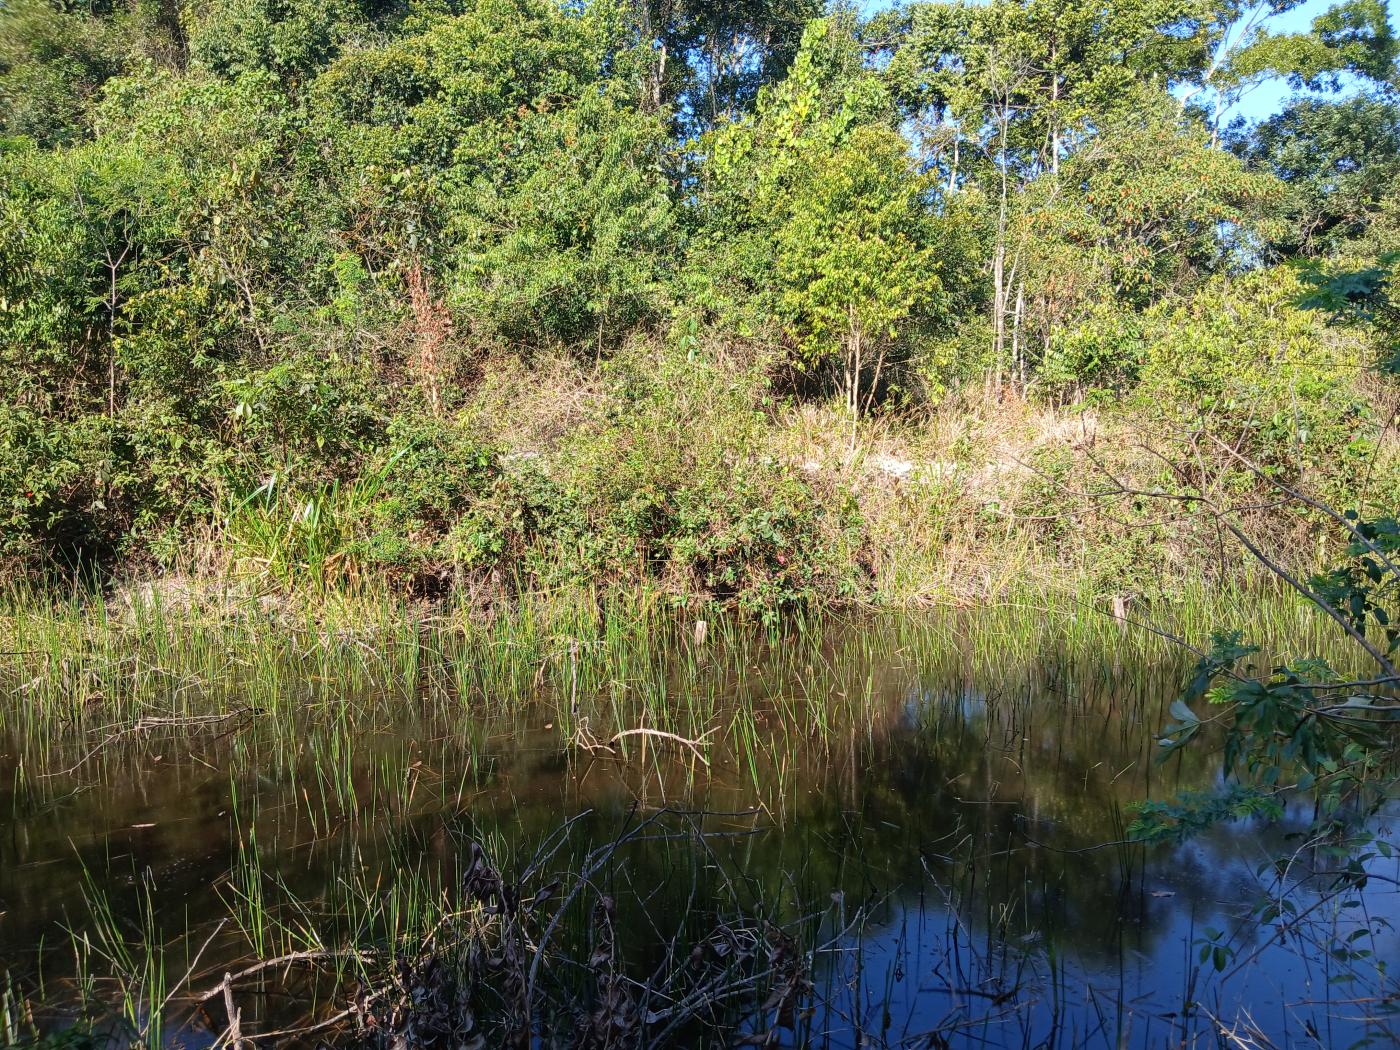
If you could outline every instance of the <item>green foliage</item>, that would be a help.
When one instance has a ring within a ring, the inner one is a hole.
[[[1316,316],[1295,306],[1302,286],[1290,270],[1263,270],[1232,280],[1216,279],[1184,305],[1165,303],[1144,315],[1144,353],[1135,398],[1142,409],[1156,414],[1164,431],[1176,426],[1186,432],[1206,430],[1279,477],[1294,477],[1306,467],[1336,462],[1357,437],[1363,406],[1345,376],[1359,364],[1354,347],[1338,346]],[[1207,449],[1212,462],[1229,464]]]
[[[1400,624],[1393,620],[1400,588],[1400,573],[1396,567],[1396,558],[1400,553],[1400,527],[1393,518],[1362,520],[1355,510],[1349,510],[1343,515],[1351,538],[1345,550],[1348,561],[1311,581],[1314,591],[1340,613],[1359,635],[1378,632],[1384,639],[1383,653],[1389,658],[1400,646]]]
[[[1286,184],[1285,209],[1288,227],[1274,236],[1277,249],[1288,254],[1320,255],[1344,247],[1348,242],[1363,235],[1376,219],[1384,198],[1400,177],[1400,106],[1387,99],[1360,95],[1339,101],[1300,99],[1235,142],[1233,148],[1251,163],[1273,173]]]
[[[368,455],[353,478],[319,483],[273,474],[248,495],[231,503],[222,518],[237,570],[267,577],[283,588],[355,587],[384,580],[414,592],[431,591],[459,569],[473,567],[501,552],[499,539],[474,530],[475,512],[499,476],[496,455],[453,425],[431,419],[394,418],[387,429],[388,445]]]
[[[936,271],[938,260],[929,218],[921,199],[923,186],[910,170],[903,141],[889,131],[861,127],[821,165],[808,168],[790,189],[791,216],[776,232],[776,275],[782,287],[780,312],[798,340],[800,368],[815,368],[831,357],[844,357],[851,410],[868,407],[876,392],[887,350],[911,329],[927,326],[943,304],[942,286]],[[875,364],[870,390],[862,402],[862,375],[865,353]]]
[[[853,128],[863,125],[888,126],[892,114],[878,83],[863,72],[858,49],[848,23],[828,18],[811,24],[788,77],[763,91],[753,116],[721,126],[703,138],[703,178],[694,221],[698,228],[691,242],[685,281],[686,300],[699,306],[703,320],[719,324],[724,331],[751,338],[769,335],[773,343],[786,342],[779,314],[783,288],[776,278],[777,232],[796,212],[788,192],[794,180],[806,176],[814,158],[839,147]]]
[[[1203,131],[1181,126],[1166,109],[1167,99],[1144,98],[1142,112],[1105,127],[1097,139],[1064,161],[1059,179],[1037,181],[1025,194],[1012,233],[1024,275],[1021,338],[1043,347],[1040,363],[1050,389],[1120,384],[1135,372],[1136,331],[1144,326],[1136,313],[1159,303],[1180,302],[1194,293],[1210,275],[1241,267],[1267,233],[1269,209],[1278,201],[1282,186],[1269,176],[1251,173],[1236,159],[1211,145]]]
[[[1299,301],[1300,308],[1323,310],[1338,319],[1356,319],[1367,321],[1391,318],[1395,311],[1395,297],[1390,287],[1396,264],[1400,262],[1400,253],[1388,253],[1377,260],[1377,265],[1361,269],[1329,273],[1317,267],[1307,267],[1301,271],[1302,279],[1311,290]]]
[[[1256,265],[1263,249],[1288,238],[1279,214],[1284,185],[1232,161],[1217,147],[1225,116],[1243,91],[1265,78],[1291,76],[1314,86],[1345,71],[1383,84],[1394,48],[1384,10],[1372,0],[1341,3],[1303,32],[1277,33],[1270,26],[1297,3],[1256,5],[1220,0],[1181,0],[1164,4],[999,0],[989,4],[921,3],[877,18],[870,34],[889,59],[882,72],[925,169],[936,172],[943,199],[965,196],[995,205],[996,225],[988,232],[994,373],[1042,383],[1041,389],[1058,397],[1130,382],[1134,362],[1104,359],[1113,337],[1103,329],[1137,327],[1130,316],[1159,302],[1189,297],[1210,275]],[[1389,176],[1368,148],[1365,172],[1348,181],[1379,187]],[[1368,111],[1366,137],[1385,139],[1385,113]],[[1217,103],[1213,115],[1196,107],[1197,95]]]
[[[678,238],[662,168],[667,145],[661,120],[638,112],[621,86],[609,82],[604,71],[623,42],[613,9],[604,3],[573,14],[544,0],[480,0],[453,17],[427,17],[413,23],[414,32],[347,55],[316,79],[311,92],[323,172],[361,253],[380,260],[420,253],[437,264],[452,304],[476,336],[504,345],[611,347],[660,308],[662,279]]]
[[[1137,307],[1190,290],[1203,276],[1226,267],[1233,245],[1249,246],[1250,238],[1257,235],[1267,206],[1277,200],[1279,185],[1269,178],[1252,175],[1228,155],[1211,147],[1203,134],[1156,117],[1108,129],[1099,143],[1080,151],[1065,164],[1059,194],[1047,204],[1048,216],[1033,205],[1026,216],[1032,227],[1047,228],[1088,256],[1080,268],[1087,268],[1118,302]],[[1028,238],[1033,258],[1038,247]]]
[[[1285,791],[1314,793],[1320,806],[1318,833],[1348,854],[1367,818],[1386,804],[1394,781],[1385,771],[1393,768],[1400,729],[1400,707],[1384,692],[1398,680],[1390,659],[1400,645],[1396,601],[1400,578],[1394,558],[1400,551],[1400,527],[1392,517],[1365,520],[1350,510],[1339,519],[1349,539],[1344,564],[1311,580],[1307,592],[1318,607],[1349,628],[1350,635],[1379,669],[1376,679],[1350,680],[1324,660],[1305,657],[1260,673],[1249,661],[1259,648],[1244,644],[1240,632],[1217,632],[1180,697],[1171,704],[1172,719],[1159,742],[1163,760],[1201,736],[1210,722],[1221,726],[1223,773],[1231,783],[1224,793],[1178,797],[1140,805],[1131,833],[1147,841],[1186,837],[1216,822],[1259,813],[1278,818]],[[1205,720],[1193,706],[1203,699],[1220,711]],[[1382,634],[1383,645],[1367,640],[1374,631]]]
[[[258,464],[274,464],[284,476],[313,476],[354,460],[367,447],[377,429],[375,373],[365,365],[332,355],[328,358],[307,354],[287,357],[264,369],[251,369],[222,383],[234,432]]]
[[[950,315],[954,296],[968,284],[963,269],[971,254],[965,233],[931,212],[931,184],[917,172],[905,141],[891,126],[895,114],[880,83],[862,68],[849,27],[836,18],[812,23],[786,81],[760,99],[754,119],[722,128],[710,142],[708,209],[713,213],[713,234],[697,243],[698,262],[719,299],[735,293],[763,303],[791,350],[788,363],[800,371],[824,371],[837,360],[848,406],[854,414],[870,407],[893,371],[908,360],[915,339],[932,334]]]
[[[49,549],[67,561],[110,555],[147,524],[179,518],[197,507],[219,461],[220,383],[229,362],[255,337],[248,324],[247,240],[267,239],[251,229],[264,221],[249,193],[276,153],[279,128],[266,94],[252,84],[237,88],[158,74],[111,82],[96,118],[121,130],[54,155],[19,149],[0,158],[3,169],[0,293],[0,382],[10,435],[4,482],[10,492],[30,493],[24,514],[14,516],[3,540],[7,552]]]
[[[1224,65],[1224,78],[1242,87],[1267,76],[1285,76],[1297,86],[1338,88],[1341,74],[1354,72],[1383,82],[1393,74],[1397,44],[1388,22],[1386,6],[1381,0],[1342,0],[1314,19],[1309,31],[1284,34],[1274,33],[1263,27],[1256,28]]]
[[[516,176],[496,186],[475,182],[464,190],[458,210],[447,225],[447,237],[457,245],[449,266],[456,305],[487,335],[508,345],[550,342],[567,346],[593,345],[599,354],[658,316],[665,301],[665,276],[681,241],[673,210],[659,175],[662,141],[657,121],[585,95],[570,111],[520,130],[532,158],[521,160]]]
[[[1128,828],[1129,835],[1136,840],[1151,844],[1179,842],[1223,822],[1258,817],[1278,820],[1283,814],[1283,805],[1278,799],[1255,788],[1233,784],[1221,792],[1192,792],[1179,794],[1168,800],[1148,800],[1134,807],[1134,817]]]
[[[473,569],[492,562],[504,552],[504,534],[492,527],[489,513],[483,510],[503,475],[497,454],[461,428],[432,419],[398,416],[391,422],[387,433],[393,447],[376,500],[366,511],[359,548],[366,562],[417,587],[462,569]]]
[[[824,5],[818,0],[759,0],[736,4],[721,0],[647,0],[636,5],[637,32],[646,51],[667,56],[670,61],[648,63],[644,88],[646,102],[652,107],[669,105],[679,124],[690,132],[700,132],[747,110],[763,86],[779,80],[795,56],[807,23],[821,15]]]
[[[1400,371],[1400,303],[1396,298],[1392,285],[1396,265],[1400,263],[1400,251],[1387,251],[1361,269],[1343,268],[1330,270],[1315,263],[1305,264],[1299,275],[1308,290],[1298,302],[1302,309],[1324,311],[1333,322],[1349,326],[1358,326],[1370,332],[1379,350],[1378,363],[1381,370],[1393,375]]]
[[[590,441],[573,444],[553,472],[560,508],[541,530],[549,542],[542,552],[552,562],[560,550],[575,553],[574,571],[586,566],[605,577],[656,581],[680,601],[693,594],[755,613],[770,613],[794,604],[852,594],[860,583],[853,562],[858,544],[858,522],[848,494],[820,487],[793,467],[765,455],[759,442],[761,418],[751,405],[752,392],[747,383],[728,381],[711,369],[698,368],[654,376],[633,372],[627,379],[628,395]]]
[[[25,135],[46,147],[80,138],[88,123],[90,102],[105,81],[123,69],[132,45],[126,27],[110,20],[85,15],[44,0],[8,0],[0,9],[0,135]]]
[[[824,418],[798,403],[844,396],[854,445],[877,405],[890,427],[978,388],[1116,405],[1176,448],[1209,427],[1274,475],[1339,492],[1373,441],[1355,340],[1294,307],[1299,279],[1276,255],[1317,256],[1313,299],[1385,339],[1385,260],[1395,238],[1393,111],[1378,90],[1360,100],[1298,105],[1229,152],[1192,97],[1228,98],[1270,71],[1320,83],[1334,75],[1380,78],[1390,39],[1370,0],[1342,4],[1301,35],[1243,32],[1244,5],[1228,0],[1101,4],[1031,0],[915,5],[863,23],[848,10],[821,17],[811,0],[735,4],[481,0],[404,4],[365,0],[207,0],[76,7],[11,0],[0,9],[0,552],[8,567],[118,565],[178,555],[188,536],[215,528],[249,570],[328,586],[378,576],[424,591],[473,575],[527,586],[606,581],[768,609],[859,590],[861,537],[847,488],[807,461],[807,435],[775,433],[786,420]],[[536,443],[526,407],[487,404],[477,386],[510,359],[526,370],[572,360],[556,429]],[[1072,507],[1030,484],[1003,501],[1050,550],[1070,550]],[[1097,577],[1141,585],[1171,534],[1144,527],[1100,559]],[[1232,467],[1235,490],[1255,483]]]
[[[324,67],[350,42],[369,31],[370,17],[376,7],[392,7],[371,2],[363,4],[351,0],[195,0],[185,18],[189,56],[193,63],[221,76],[233,78],[248,73],[271,72],[291,86]]]
[[[1292,77],[1298,84],[1321,85],[1348,71],[1384,83],[1391,75],[1396,46],[1380,0],[1344,0],[1316,19],[1308,30],[1280,33],[1270,28],[1270,20],[1298,6],[1298,0],[1283,0],[1263,6],[1238,0],[1171,0],[1161,3],[1123,2],[1106,4],[1077,0],[997,0],[986,4],[920,2],[876,19],[872,36],[892,43],[886,77],[905,112],[919,121],[924,145],[953,186],[965,170],[982,179],[999,172],[977,172],[975,154],[1005,154],[1012,177],[1024,180],[1055,166],[1068,145],[1108,118],[1120,121],[1140,106],[1143,89],[1181,88],[1188,99],[1206,90],[1219,94],[1223,111],[1246,89],[1269,77]]]
[[[1400,740],[1400,707],[1394,702],[1393,689],[1399,679],[1393,659],[1400,646],[1400,565],[1400,524],[1390,515],[1366,519],[1353,509],[1339,514],[1312,501],[1340,527],[1346,538],[1342,562],[1302,584],[1286,577],[1291,585],[1342,628],[1375,671],[1375,678],[1349,679],[1323,659],[1305,658],[1278,665],[1262,674],[1247,661],[1260,650],[1243,642],[1240,632],[1216,633],[1182,695],[1171,704],[1172,719],[1160,741],[1165,758],[1197,738],[1207,724],[1192,705],[1203,699],[1223,711],[1207,721],[1223,723],[1223,773],[1234,782],[1229,792],[1210,800],[1180,798],[1142,806],[1131,831],[1148,840],[1185,836],[1220,820],[1245,815],[1262,800],[1270,800],[1274,816],[1284,791],[1310,792],[1317,798],[1319,815],[1311,839],[1344,864],[1337,883],[1342,889],[1364,885],[1367,876],[1362,851],[1374,841],[1366,822],[1390,801]],[[1311,297],[1318,306],[1331,295],[1345,301],[1347,287],[1376,295],[1365,280],[1317,289]]]
[[[1125,389],[1134,382],[1146,352],[1142,319],[1109,303],[1095,302],[1076,325],[1052,328],[1040,363],[1039,380],[1046,391],[1060,396],[1089,389]]]

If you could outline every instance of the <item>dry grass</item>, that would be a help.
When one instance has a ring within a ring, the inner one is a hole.
[[[545,455],[557,450],[573,434],[596,423],[608,400],[606,384],[595,371],[564,355],[539,357],[528,364],[513,356],[496,357],[486,368],[462,421],[477,432],[485,442],[506,451],[507,455]]]
[[[1254,571],[1239,549],[1205,516],[1169,499],[1108,494],[1119,481],[1131,488],[1171,490],[1173,480],[1154,451],[1161,436],[1143,422],[1091,410],[1058,408],[1013,397],[990,398],[977,390],[945,404],[922,420],[871,419],[862,423],[852,444],[848,417],[836,403],[791,406],[779,415],[769,436],[774,452],[811,475],[843,485],[856,495],[865,525],[874,592],[884,601],[898,605],[987,602],[1030,588],[1089,594],[1104,600],[1181,587],[1192,581],[1237,582]],[[1271,509],[1244,512],[1242,519],[1270,551],[1292,564],[1313,567],[1331,553],[1315,518]],[[1393,424],[1378,453],[1374,470],[1376,478],[1400,478],[1400,439]]]

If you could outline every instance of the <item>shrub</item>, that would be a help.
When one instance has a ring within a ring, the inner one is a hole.
[[[452,424],[426,416],[398,416],[388,426],[386,443],[365,457],[361,468],[351,477],[323,482],[291,481],[274,474],[246,495],[230,501],[222,520],[238,567],[287,587],[357,586],[368,580],[388,582],[415,593],[432,592],[464,568],[473,567],[501,553],[499,542],[465,543],[461,523],[471,521],[499,473],[495,455]]]
[[[107,19],[87,16],[46,0],[8,0],[0,9],[0,135],[25,135],[46,147],[79,139],[87,128],[89,102],[106,80],[120,71],[132,43],[127,27]]]
[[[820,487],[796,468],[766,454],[761,441],[763,419],[754,406],[754,380],[678,360],[626,360],[612,370],[620,395],[596,426],[570,437],[551,464],[528,458],[514,470],[506,484],[515,497],[498,508],[514,516],[515,541],[530,552],[526,564],[543,583],[602,579],[619,585],[658,584],[679,602],[693,596],[763,615],[821,597],[849,596],[859,588],[859,522],[849,493]]]
[[[1142,378],[1132,404],[1166,436],[1205,433],[1216,437],[1282,479],[1296,478],[1303,470],[1318,469],[1331,476],[1364,422],[1365,407],[1352,380],[1362,364],[1356,343],[1326,330],[1323,318],[1297,307],[1301,284],[1290,269],[1260,270],[1235,279],[1217,278],[1184,305],[1163,305],[1144,315]],[[1238,471],[1241,465],[1208,439],[1201,444],[1209,463]]]
[[[223,382],[223,396],[232,425],[232,438],[240,447],[242,463],[256,475],[272,471],[299,484],[351,474],[362,457],[380,444],[388,394],[377,381],[377,374],[370,362],[348,359],[338,354],[318,355],[312,351],[288,351],[283,358],[263,368],[249,368]]]
[[[1057,397],[1071,396],[1095,389],[1123,389],[1135,381],[1143,359],[1142,324],[1139,315],[1100,302],[1089,309],[1086,316],[1073,326],[1055,329],[1047,341],[1037,381],[1042,389]]]
[[[419,591],[462,571],[490,564],[504,553],[504,535],[481,509],[502,476],[497,453],[458,427],[429,416],[396,416],[387,428],[390,445],[376,490],[376,499],[367,508],[359,527],[358,549],[367,562]]]
[[[663,279],[680,238],[663,169],[668,145],[662,118],[638,111],[628,85],[609,80],[610,57],[626,44],[611,4],[574,9],[541,0],[475,0],[454,16],[424,16],[411,22],[411,31],[382,45],[351,52],[332,64],[312,87],[310,135],[320,148],[306,154],[308,172],[325,181],[341,212],[336,224],[353,232],[366,254],[392,259],[416,254],[439,274],[463,331],[503,347],[570,347],[598,353],[661,312]]]

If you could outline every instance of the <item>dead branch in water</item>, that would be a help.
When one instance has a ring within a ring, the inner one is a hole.
[[[609,747],[626,737],[638,735],[667,740],[680,744],[690,749],[697,759],[708,767],[710,763],[699,750],[700,746],[707,744],[708,733],[697,740],[693,740],[668,732],[645,728],[636,728],[617,732],[608,742]]]
[[[331,959],[350,958],[364,963],[376,957],[376,953],[353,949],[336,950],[311,950],[295,952],[256,963],[234,974],[226,974],[222,981],[195,1000],[196,1005],[201,1005],[224,993],[227,986],[277,967],[288,967],[300,963],[324,962]]]

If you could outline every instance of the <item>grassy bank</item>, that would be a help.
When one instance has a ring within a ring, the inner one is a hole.
[[[803,610],[995,602],[1024,591],[1058,593],[1118,608],[1135,600],[1173,601],[1202,586],[1246,586],[1262,574],[1219,519],[1234,521],[1271,557],[1306,574],[1336,554],[1336,525],[1275,488],[1286,484],[1340,506],[1393,507],[1400,492],[1389,392],[1365,373],[1329,381],[1327,402],[1294,409],[1296,428],[1313,425],[1302,412],[1341,412],[1320,452],[1288,435],[1273,439],[1257,417],[1215,421],[1156,416],[1143,400],[1057,405],[973,386],[922,412],[853,420],[840,404],[781,396],[763,369],[687,363],[656,347],[639,349],[600,370],[561,359],[525,365],[506,359],[489,366],[455,415],[396,416],[365,451],[333,467],[315,452],[242,486],[212,477],[207,498],[176,520],[132,526],[112,557],[80,566],[10,560],[10,577],[83,578],[120,605],[157,597],[168,609],[236,600],[266,605],[353,605],[356,595],[383,595],[407,603],[473,607],[483,621],[536,606],[595,605],[623,595],[705,616],[724,609],[770,622]],[[1292,394],[1282,386],[1272,394],[1279,412]]]

